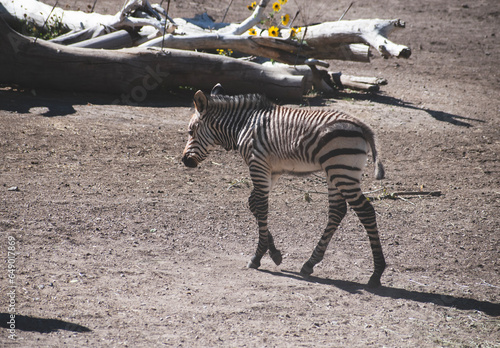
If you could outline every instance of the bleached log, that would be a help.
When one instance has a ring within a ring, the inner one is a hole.
[[[315,51],[306,46],[302,46],[299,42],[280,38],[260,37],[247,35],[243,36],[229,35],[208,34],[188,37],[173,35],[167,35],[143,43],[140,47],[164,47],[187,50],[201,50],[228,49],[249,55],[263,57],[287,64],[296,65],[304,64],[309,57],[315,57]],[[329,59],[337,59],[365,62],[369,61],[368,46],[362,45],[342,45],[335,50],[330,50]]]
[[[343,74],[339,72],[334,72],[316,69],[313,67],[309,67],[304,65],[300,66],[292,66],[284,64],[267,62],[262,65],[270,67],[271,66],[285,70],[290,74],[304,76],[307,86],[314,86],[315,90],[328,93],[340,90],[346,88],[368,92],[375,92],[379,91],[381,85],[387,84],[387,80],[382,78],[374,77],[363,77]]]
[[[344,78],[354,82],[365,84],[381,85],[385,85],[389,82],[384,78],[376,77],[356,76],[342,74],[342,78]]]
[[[336,59],[369,62],[369,46],[375,48],[380,54],[386,58],[390,57],[407,58],[411,55],[411,50],[406,46],[393,43],[387,37],[393,30],[405,27],[405,23],[399,19],[388,20],[378,19],[366,19],[362,20],[328,22],[309,26],[300,32],[295,39],[301,51],[307,52],[307,56],[319,59]],[[194,37],[201,49],[230,48],[225,45],[230,41],[225,39],[236,35],[241,36],[243,40],[249,34],[245,34],[250,28],[254,28],[258,32],[262,31],[256,25],[263,19],[268,1],[262,0],[252,14],[240,24],[222,23],[216,23],[209,17],[205,15],[197,16],[193,20],[175,19],[178,26],[177,33],[186,33],[187,35],[169,38],[173,47],[181,49],[193,49],[194,45],[188,42]],[[291,53],[297,53],[286,46],[286,41],[291,41],[291,29],[282,29],[281,33],[283,38],[282,46],[273,48],[282,49]],[[274,40],[263,40],[260,45],[279,43],[280,38],[269,38],[268,32],[264,31],[261,37]],[[165,41],[161,38],[157,38],[143,45],[154,46],[165,45]],[[201,36],[206,36],[206,40],[200,40]],[[230,42],[234,44],[234,39]]]
[[[51,42],[66,45],[74,44],[75,43],[90,39],[92,38],[94,33],[99,29],[95,28],[86,28],[88,29],[78,30],[74,30],[67,33],[59,36],[50,40]]]
[[[369,45],[377,50],[380,54],[386,58],[390,57],[407,58],[411,55],[411,50],[406,46],[393,43],[386,37],[394,30],[400,28],[405,28],[405,23],[399,19],[388,20],[378,19],[362,19],[358,20],[330,22],[326,22],[308,27],[305,39],[310,47],[332,47],[332,45],[346,43],[363,43]],[[316,58],[323,59],[327,58],[319,54]]]
[[[147,41],[140,45],[142,47],[165,47],[189,50],[230,49],[241,53],[268,58],[284,63],[295,65],[304,64],[305,60],[311,57],[325,59],[345,60],[363,62],[370,62],[369,46],[361,44],[348,44],[342,43],[328,47],[326,46],[312,47],[302,44],[298,41],[280,38],[274,38],[265,36],[233,35],[222,35],[215,33],[213,34],[206,34],[185,36],[167,35]]]
[[[0,0],[0,17],[4,18],[9,24],[13,21],[24,20],[26,15],[29,19],[33,21],[36,26],[41,27],[49,17],[49,13],[54,18],[60,18],[67,27],[71,30],[78,30],[97,27],[101,25],[108,25],[115,21],[112,16],[95,13],[87,13],[80,11],[67,11],[60,8],[51,6],[36,0]]]
[[[233,93],[250,93],[255,92],[264,93],[270,97],[285,100],[298,101],[310,88],[306,83],[304,76],[295,76],[282,69],[270,68],[258,64],[219,55],[169,49],[164,51],[148,48],[135,48],[115,50],[109,50],[69,47],[20,35],[13,30],[0,18],[0,84],[11,84],[35,88],[48,88],[64,90],[102,92],[119,94],[118,100],[125,103],[131,103],[143,100],[149,92],[161,86],[168,89],[180,86],[190,86],[195,88],[208,90],[219,82]]]
[[[233,31],[222,27],[215,32],[203,32],[198,29],[194,31],[189,28],[190,35],[168,35],[164,37],[158,37],[141,45],[145,47],[160,46],[181,49],[206,49],[227,48],[244,53],[256,55],[272,59],[289,64],[301,64],[308,58],[345,60],[366,62],[370,60],[369,46],[374,47],[384,57],[408,58],[411,54],[411,50],[406,46],[393,43],[386,37],[395,29],[404,27],[404,22],[398,19],[391,20],[368,19],[364,20],[329,22],[310,26],[303,30],[295,40],[290,39],[290,30],[282,29],[282,38],[269,37],[266,30],[261,36],[223,34]],[[179,26],[179,30],[190,27],[182,25],[182,21],[175,19]],[[211,28],[209,23],[205,22],[204,25]],[[298,53],[302,57],[297,57]]]
[[[386,81],[382,79],[370,78],[360,78],[353,76],[345,75],[340,73],[335,76],[333,74],[331,78],[335,81],[341,81],[338,85],[340,89],[348,88],[350,89],[363,91],[368,92],[378,92],[380,88],[379,86],[386,83]]]
[[[37,27],[42,27],[45,22],[48,18],[57,18],[72,31],[76,31],[93,28],[95,31],[92,36],[95,37],[105,33],[106,28],[111,28],[118,30],[125,28],[136,28],[146,26],[152,26],[162,33],[164,28],[169,32],[173,32],[174,26],[162,19],[156,10],[150,5],[148,1],[136,0],[129,0],[120,11],[113,15],[104,15],[96,13],[87,13],[80,11],[72,11],[48,5],[36,0],[0,0],[0,17],[4,18],[8,23],[25,19],[25,14]],[[147,11],[151,14],[142,18],[130,17],[131,13],[141,9]]]
[[[89,48],[116,49],[129,47],[133,47],[133,40],[131,36],[127,31],[122,29],[122,30],[117,31],[101,36],[74,43],[68,46],[76,47]]]

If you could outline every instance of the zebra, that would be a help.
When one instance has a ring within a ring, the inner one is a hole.
[[[323,170],[326,174],[329,204],[328,223],[310,258],[303,264],[300,274],[306,278],[312,274],[314,266],[322,260],[333,235],[347,211],[347,202],[355,212],[368,234],[374,262],[374,270],[368,283],[369,288],[381,286],[380,280],[386,265],[378,233],[375,211],[371,203],[362,193],[360,183],[363,168],[366,164],[368,147],[370,147],[375,167],[375,178],[384,179],[384,168],[377,156],[374,133],[366,124],[354,117],[338,111],[309,110],[288,108],[274,104],[263,95],[251,94],[230,96],[225,95],[221,85],[217,84],[208,96],[200,90],[194,94],[195,112],[189,123],[187,143],[183,152],[182,161],[185,166],[194,168],[208,156],[209,152],[217,146],[221,146],[227,150],[238,150],[248,167],[253,186],[248,202],[251,211],[257,220],[259,235],[257,248],[247,267],[260,268],[262,258],[267,250],[276,265],[281,265],[283,255],[276,247],[272,236],[268,229],[268,198],[271,190],[281,175],[285,173],[304,175]]]

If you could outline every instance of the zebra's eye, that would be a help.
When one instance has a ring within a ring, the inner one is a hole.
[[[194,135],[194,131],[190,129],[189,131],[188,129],[188,134],[189,136],[193,136]]]

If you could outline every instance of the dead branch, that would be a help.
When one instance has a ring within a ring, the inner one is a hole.
[[[390,195],[394,197],[403,196],[430,196],[437,197],[441,196],[441,191],[399,191],[391,193],[393,194]]]
[[[316,47],[330,47],[334,44],[349,43],[364,43],[378,50],[380,54],[386,58],[390,57],[407,58],[411,55],[411,50],[406,46],[396,44],[390,41],[387,37],[393,30],[405,28],[405,23],[399,19],[388,20],[376,19],[371,19],[367,20],[359,20],[347,21],[327,22],[308,27],[307,35],[306,39],[309,46]],[[321,55],[315,57],[321,59],[327,59]]]
[[[92,48],[111,49],[117,49],[127,47],[132,47],[134,42],[131,36],[127,31],[122,29],[122,30],[117,31],[104,35],[77,42],[69,45],[75,47]]]

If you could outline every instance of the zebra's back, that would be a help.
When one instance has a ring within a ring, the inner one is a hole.
[[[361,169],[365,166],[368,148],[373,140],[373,134],[369,127],[356,118],[340,112],[332,111],[314,111],[302,109],[294,109],[277,106],[260,115],[260,120],[255,126],[251,141],[254,150],[270,164],[272,173],[291,173],[300,175],[322,170],[334,160],[337,169],[351,170],[359,173],[352,174],[356,177],[361,176]]]

